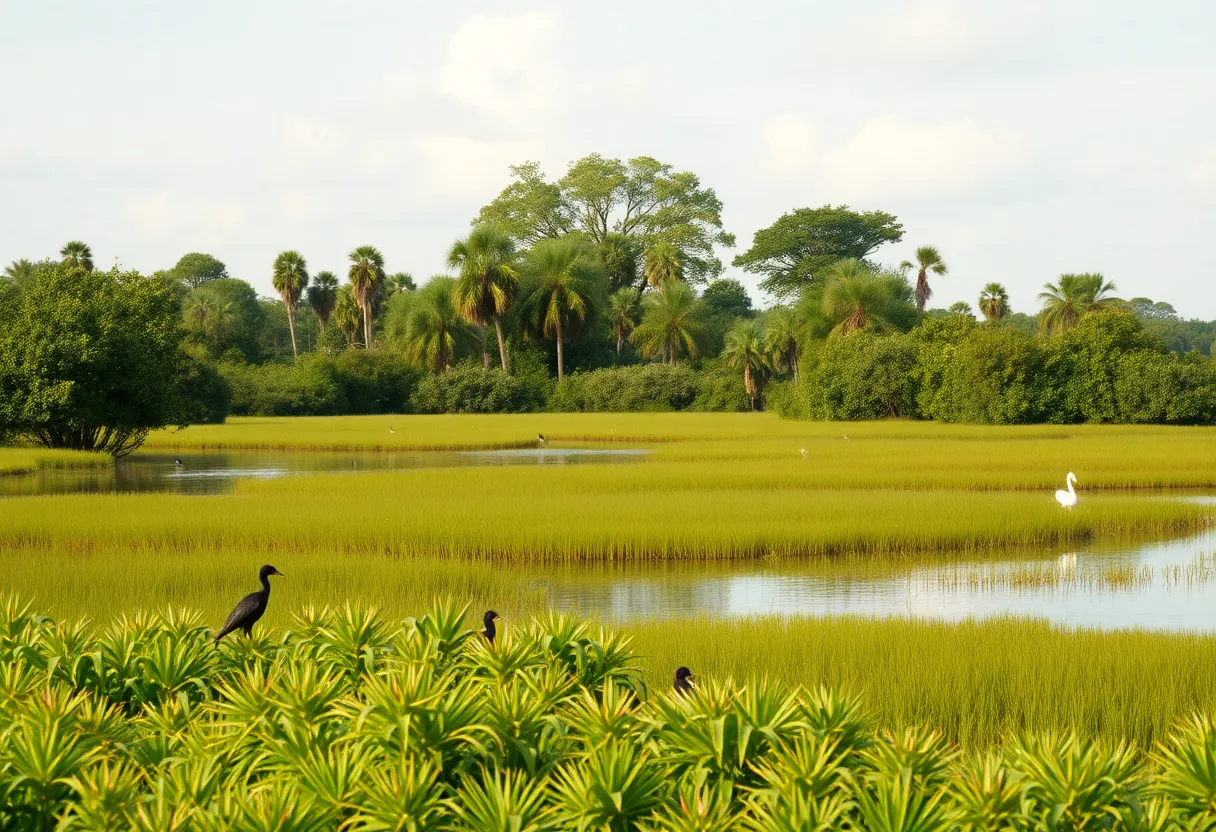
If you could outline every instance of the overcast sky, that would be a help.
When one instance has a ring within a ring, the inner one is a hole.
[[[1216,2],[1203,0],[871,0],[565,3],[259,2],[248,0],[196,3],[0,0],[0,261],[52,256],[67,238],[90,242],[97,263],[154,272],[194,249],[211,253],[268,295],[271,262],[286,247],[301,250],[312,269],[345,273],[347,252],[368,242],[384,251],[389,269],[424,277],[442,271],[446,247],[508,180],[507,165],[534,158],[556,177],[570,160],[591,152],[623,158],[645,154],[694,172],[723,199],[725,226],[746,249],[754,232],[790,209],[829,203],[894,212],[906,226],[905,243],[880,250],[878,259],[896,264],[921,244],[938,245],[952,272],[936,283],[933,305],[975,300],[985,282],[1004,282],[1018,311],[1034,312],[1041,284],[1067,271],[1102,271],[1127,296],[1171,301],[1186,316],[1216,318],[1216,272],[1205,252],[1216,214]],[[755,277],[727,269],[754,292]]]

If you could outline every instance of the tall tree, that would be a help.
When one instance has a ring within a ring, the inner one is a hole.
[[[565,176],[556,182],[547,181],[536,162],[511,167],[514,179],[493,202],[482,209],[477,222],[497,224],[525,247],[543,238],[556,238],[578,230],[602,247],[614,233],[627,237],[641,252],[663,241],[679,250],[686,280],[698,283],[718,275],[723,269],[714,252],[715,246],[734,246],[734,237],[722,230],[722,204],[712,189],[703,187],[698,177],[648,157],[636,157],[625,162],[592,154],[571,163]]]
[[[648,358],[661,358],[673,365],[682,351],[693,357],[698,354],[706,334],[707,309],[688,284],[681,281],[666,283],[659,291],[647,293],[643,300],[643,316],[630,338]]]
[[[791,373],[795,383],[800,382],[800,341],[803,336],[802,326],[794,310],[786,306],[777,306],[765,313],[763,320],[763,346],[772,359],[771,364],[773,369],[786,369]]]
[[[61,248],[60,253],[64,265],[87,272],[92,272],[94,268],[93,256],[90,247],[82,241],[70,241]]]
[[[609,320],[616,338],[616,351],[619,356],[622,351],[624,341],[636,327],[639,315],[641,293],[635,288],[629,287],[619,289],[609,297],[608,310]]]
[[[372,345],[372,308],[373,296],[382,286],[386,278],[383,255],[374,246],[361,246],[350,253],[349,258],[351,262],[348,274],[354,297],[362,311],[364,334],[364,347],[370,349]]]
[[[932,293],[928,280],[929,273],[941,276],[948,274],[948,268],[937,249],[932,246],[922,246],[916,250],[916,262],[906,261],[901,262],[901,268],[908,269],[917,269],[917,279],[915,291],[915,301],[918,314],[923,314],[927,302]]]
[[[468,237],[453,244],[448,255],[448,266],[460,270],[453,291],[453,300],[461,314],[471,323],[483,327],[493,324],[496,332],[501,366],[504,373],[509,373],[502,319],[514,302],[519,286],[519,273],[515,266],[516,252],[514,241],[507,233],[493,225],[480,225],[473,229]]]
[[[564,378],[564,342],[583,328],[602,304],[606,289],[606,274],[596,251],[586,240],[574,235],[561,238],[541,241],[534,245],[526,264],[526,279],[521,305],[522,316],[532,330],[556,342],[558,380]]]
[[[292,346],[293,357],[298,357],[298,353],[295,333],[294,312],[302,294],[309,282],[305,258],[296,251],[289,250],[280,253],[276,258],[273,265],[272,283],[281,298],[286,311]]]
[[[991,282],[985,286],[979,297],[979,308],[988,323],[996,323],[1008,314],[1010,308],[1008,294],[1001,283]]]
[[[171,271],[171,275],[189,288],[196,288],[206,282],[229,277],[225,264],[209,254],[193,252],[182,256]]]
[[[333,311],[331,315],[331,320],[345,339],[347,348],[353,348],[357,346],[362,317],[361,310],[349,285],[343,285],[338,290]]]
[[[461,354],[471,351],[479,340],[477,334],[459,313],[455,301],[456,279],[445,276],[435,276],[414,294],[406,310],[403,338],[404,351],[408,359],[436,372],[440,372],[450,367]]]
[[[745,388],[752,410],[756,410],[756,401],[771,366],[764,344],[764,334],[758,321],[751,319],[738,320],[727,334],[722,355],[730,366],[743,371]]]
[[[413,278],[409,273],[403,272],[399,272],[392,275],[388,278],[388,286],[397,294],[416,291],[417,286]]]
[[[659,242],[646,251],[644,263],[644,275],[649,286],[657,289],[669,282],[682,279],[682,269],[679,253],[674,246],[666,242]]]
[[[30,284],[34,279],[37,267],[35,264],[27,259],[20,259],[15,261],[5,268],[4,274],[17,288],[22,288]]]
[[[337,301],[339,282],[335,274],[329,271],[321,271],[315,275],[314,279],[307,291],[307,300],[317,319],[322,339]]]
[[[1043,331],[1054,334],[1065,332],[1075,326],[1084,315],[1090,312],[1122,307],[1126,303],[1113,295],[1116,285],[1097,273],[1062,274],[1056,284],[1047,283],[1039,297],[1043,304],[1039,317],[1040,326]]]
[[[903,227],[894,216],[882,211],[856,212],[845,206],[824,206],[816,209],[804,208],[785,214],[770,226],[756,232],[752,246],[734,259],[734,265],[764,276],[759,287],[778,297],[785,298],[797,296],[806,290],[814,280],[833,264],[842,259],[864,260],[884,243],[897,242],[903,238]]]
[[[737,280],[730,278],[721,278],[712,282],[702,291],[701,296],[711,313],[726,320],[753,316],[752,301],[745,287]]]
[[[621,289],[639,285],[638,267],[641,254],[637,244],[629,235],[611,231],[599,245],[599,254],[607,275],[609,291],[615,292]]]
[[[863,262],[855,259],[846,259],[833,264],[824,274],[823,307],[825,315],[836,323],[832,333],[845,335],[870,329],[886,331],[894,327],[892,313],[893,299],[890,283],[882,277],[873,273]]]
[[[214,359],[230,358],[238,361],[257,362],[262,358],[259,340],[266,323],[266,315],[258,299],[256,290],[249,284],[235,278],[222,278],[206,282],[188,292],[182,302],[187,332],[194,343],[204,348],[207,354]],[[172,291],[174,285],[166,283]]]

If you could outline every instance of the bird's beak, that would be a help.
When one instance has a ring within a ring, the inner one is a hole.
[[[275,570],[274,575],[282,577],[285,577],[285,575],[279,571]]]

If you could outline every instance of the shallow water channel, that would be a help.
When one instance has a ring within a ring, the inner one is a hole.
[[[560,569],[539,580],[553,606],[618,621],[699,616],[717,618],[764,614],[799,616],[854,615],[885,617],[911,617],[952,621],[1010,615],[1034,617],[1077,627],[1216,631],[1216,531],[1172,541],[1080,545],[1072,548],[1019,548],[989,553],[982,559],[929,559],[902,567],[887,565],[813,564],[787,560],[761,566],[685,564]]]
[[[548,448],[477,451],[328,452],[324,451],[242,450],[190,453],[139,452],[104,468],[42,471],[27,475],[0,476],[0,497],[27,496],[40,494],[165,491],[192,494],[216,494],[231,491],[240,479],[268,479],[328,473],[347,474],[375,471],[496,465],[555,465],[625,463],[641,460],[648,452],[643,449],[588,449]]]

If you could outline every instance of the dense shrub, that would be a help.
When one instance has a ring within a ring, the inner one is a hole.
[[[979,327],[959,342],[939,352],[947,357],[935,385],[924,379],[919,401],[921,416],[945,421],[996,424],[1020,424],[1046,421],[1051,392],[1043,390],[1044,355],[1033,337],[1014,329],[999,327]]]
[[[182,386],[181,400],[184,412],[180,421],[184,424],[215,423],[223,423],[230,411],[233,395],[232,387],[219,372],[215,365],[191,358],[188,363]]]
[[[900,334],[881,336],[865,332],[829,338],[810,354],[811,372],[806,374],[812,416],[816,418],[855,420],[917,416],[916,402],[919,386],[917,374],[918,346],[911,336]]]
[[[348,414],[397,413],[408,411],[410,399],[422,376],[422,371],[395,353],[379,350],[352,349],[341,352],[334,360],[338,381],[342,388]]]
[[[87,622],[57,622],[10,598],[0,606],[0,668],[0,828],[11,830],[90,829],[169,830],[699,830],[1133,830],[1210,829],[1216,730],[1209,714],[1195,713],[1150,749],[1066,733],[1019,733],[990,748],[966,753],[932,727],[881,724],[860,697],[826,687],[791,689],[769,680],[706,679],[685,694],[646,689],[626,637],[557,613],[505,629],[493,644],[462,624],[464,611],[444,603],[419,618],[396,623],[357,607],[300,611],[293,630],[215,643],[196,613],[138,613],[99,629]]]
[[[479,363],[467,362],[437,374],[428,374],[421,379],[410,400],[412,410],[417,413],[513,413],[540,410],[544,404],[533,385],[522,379],[505,374],[499,369],[485,369]]]
[[[602,369],[569,375],[556,386],[550,402],[550,408],[559,411],[600,412],[675,411],[690,409],[702,389],[697,372],[685,364],[646,364]]]
[[[1192,425],[1216,423],[1216,368],[1211,361],[1198,354],[1182,356],[1173,353],[1163,354],[1146,350],[1126,353],[1120,361],[1115,381],[1115,393],[1118,420],[1127,423]]]
[[[259,366],[221,362],[219,372],[232,388],[231,414],[236,415],[267,416],[340,415],[348,412],[348,406],[334,363],[324,358],[309,356],[291,364],[268,364]]]
[[[694,411],[715,412],[745,412],[751,410],[741,371],[731,367],[722,360],[706,361],[697,373],[698,391],[689,409]]]

